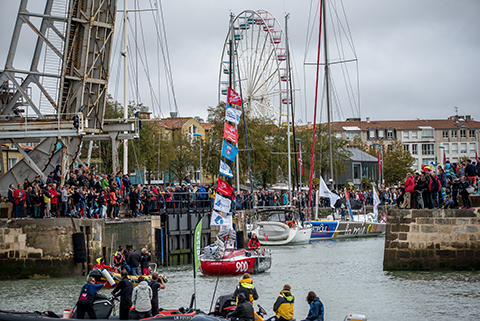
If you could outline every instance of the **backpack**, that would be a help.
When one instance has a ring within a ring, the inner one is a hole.
[[[81,302],[85,304],[92,304],[94,301],[94,295],[92,294],[88,291],[89,287],[87,287],[86,285],[82,287],[82,290],[78,300],[78,302]]]
[[[439,183],[437,177],[432,177],[431,182],[431,192],[438,192],[439,190]]]

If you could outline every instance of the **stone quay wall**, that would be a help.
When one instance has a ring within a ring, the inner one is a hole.
[[[388,211],[384,255],[384,270],[421,270],[425,271],[432,270],[480,270],[480,214],[479,209],[457,209],[411,210],[392,209]]]
[[[160,226],[160,218],[155,217],[151,219],[135,220],[118,220],[106,222],[100,219],[74,219],[75,226],[70,218],[6,221],[8,220],[0,220],[0,279],[72,276],[86,275],[96,263],[96,258],[105,257],[108,265],[112,254],[120,247],[132,247],[138,251],[143,247],[152,249],[152,231]],[[72,234],[75,233],[75,227],[78,232],[83,232],[85,236],[87,256],[87,263],[74,263],[73,241]]]

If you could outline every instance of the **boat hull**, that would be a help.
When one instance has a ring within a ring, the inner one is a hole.
[[[386,223],[350,221],[311,221],[312,227],[312,232],[310,240],[318,240],[341,239],[364,237],[372,237],[381,235],[385,233]]]
[[[261,244],[267,246],[294,245],[308,244],[311,238],[312,228],[313,227],[309,226],[301,227],[297,225],[293,227],[288,227],[285,223],[268,221],[264,221],[262,222],[258,222],[258,227],[251,232],[255,232]]]
[[[219,260],[210,259],[206,259],[204,255],[200,255],[201,271],[204,275],[241,275],[245,273],[251,273],[251,274],[264,272],[271,267],[271,256],[268,250],[264,249],[260,250],[260,253],[243,249],[239,250],[226,250],[223,259]]]

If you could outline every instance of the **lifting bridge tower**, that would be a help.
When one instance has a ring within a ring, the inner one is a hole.
[[[89,140],[113,140],[112,148],[114,156],[120,140],[133,138],[134,124],[125,120],[110,123],[104,120],[110,62],[117,5],[117,0],[45,0],[44,12],[30,12],[28,6],[28,0],[21,0],[4,70],[0,74],[0,143],[10,143],[17,148],[24,158],[10,169],[4,168],[4,156],[0,147],[0,190],[7,190],[10,183],[19,184],[25,179],[32,180],[38,175],[44,179],[58,165],[62,165],[62,174],[73,164],[80,161],[79,157],[82,141]],[[34,48],[29,68],[16,68],[16,57],[21,37],[28,32],[35,37]],[[27,154],[20,146],[21,143],[35,143],[35,148]],[[38,96],[39,103],[34,102],[33,96]]]

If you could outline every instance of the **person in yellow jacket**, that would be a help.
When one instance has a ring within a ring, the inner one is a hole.
[[[247,300],[248,301],[253,304],[253,301],[258,299],[259,297],[257,292],[253,284],[253,282],[249,273],[245,273],[236,288],[234,292],[234,297],[237,303],[238,301],[238,296],[240,293],[244,293]]]
[[[294,297],[291,293],[291,288],[289,284],[285,284],[282,291],[280,291],[280,295],[277,298],[274,304],[273,309],[275,311],[276,315],[268,319],[267,321],[288,321],[292,319],[294,315]]]

